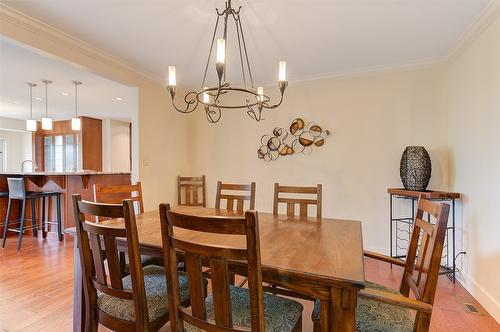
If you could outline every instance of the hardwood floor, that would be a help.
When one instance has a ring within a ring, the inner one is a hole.
[[[7,247],[0,257],[0,331],[5,332],[24,331],[71,331],[72,319],[73,242],[69,237],[63,244],[52,238],[43,240],[27,236],[23,240],[22,252],[19,256],[16,249],[17,237],[8,238]],[[488,314],[479,315],[465,312],[457,297],[463,296],[477,305],[480,310],[485,311],[460,284],[454,284],[445,277],[441,276],[439,282],[431,325],[431,331],[500,331],[500,325]],[[367,258],[366,263],[366,275],[367,279],[396,288],[401,272],[396,266],[391,271],[390,266]],[[312,306],[311,302],[304,302],[303,331],[312,331],[310,316]],[[101,326],[100,331],[109,331]],[[165,331],[170,330],[166,326]]]

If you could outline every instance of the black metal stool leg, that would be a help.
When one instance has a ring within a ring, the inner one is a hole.
[[[31,199],[31,211],[32,217],[31,215],[32,227],[33,237],[37,237],[37,232],[36,213],[36,199]]]
[[[8,230],[10,213],[11,211],[11,207],[12,201],[9,197],[8,201],[8,205],[6,214],[6,218],[4,228],[2,244],[2,248],[5,248],[6,241]]]
[[[41,197],[42,203],[42,209],[41,224],[42,234],[42,238],[46,238],[47,237],[47,233],[45,211],[46,198],[43,196]]]
[[[61,210],[61,194],[57,194],[56,197],[57,213],[56,211],[57,218],[58,236],[59,241],[61,241],[63,240],[62,229]]]
[[[22,238],[23,238],[24,224],[25,215],[26,201],[27,200],[23,199],[21,205],[21,215],[19,223],[19,231],[18,248],[18,252],[19,252],[21,248]]]

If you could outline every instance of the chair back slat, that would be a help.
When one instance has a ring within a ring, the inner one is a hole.
[[[279,212],[279,204],[286,204],[286,210],[287,216],[295,216],[296,205],[299,207],[299,217],[304,218],[308,216],[308,208],[311,204],[316,206],[316,217],[321,220],[322,214],[322,187],[321,183],[314,187],[282,186],[275,182],[274,192],[273,214],[277,215]],[[286,198],[279,194],[287,194]],[[314,195],[314,198],[309,197]]]
[[[171,330],[177,332],[183,331],[183,321],[201,329],[209,331],[241,331],[245,329],[233,327],[230,291],[230,284],[231,280],[228,268],[228,261],[246,261],[248,266],[249,293],[251,306],[251,331],[264,331],[264,318],[263,297],[257,212],[246,212],[244,219],[240,217],[229,216],[221,217],[202,217],[171,211],[169,205],[161,204],[160,209],[160,214],[166,273],[169,281],[168,285],[169,308],[171,308]],[[187,239],[185,230],[192,230],[209,234],[229,234],[242,237],[242,243],[245,243],[245,248],[217,246],[196,242],[192,238]],[[177,252],[184,252],[184,260],[189,281],[191,310],[181,305],[178,280],[177,259]],[[207,261],[210,267],[213,302],[214,320],[207,320],[205,302],[202,285],[202,261]]]
[[[449,205],[444,203],[436,203],[420,198],[418,204],[417,212],[414,221],[413,230],[410,239],[405,268],[399,292],[405,296],[409,297],[410,291],[414,293],[415,298],[426,303],[433,304],[436,290],[440,267],[449,214]],[[417,329],[428,327],[430,320],[430,316],[418,312],[415,319]],[[429,222],[424,220],[424,214],[427,214]]]
[[[184,260],[186,271],[189,276],[189,292],[191,300],[191,305],[192,315],[197,318],[201,319],[206,320],[206,307],[204,290],[201,257],[200,255],[197,255],[187,251]]]
[[[210,259],[210,266],[212,286],[215,321],[216,325],[230,328],[233,326],[232,321],[232,314],[230,292],[230,281],[227,258],[214,258]]]
[[[120,204],[111,204],[82,201],[80,194],[74,194],[73,201],[78,245],[81,261],[86,302],[86,310],[90,312],[97,310],[97,291],[116,297],[134,301],[136,319],[135,323],[139,330],[148,330],[149,323],[144,284],[144,278],[141,263],[135,216],[132,200],[125,200]],[[123,286],[117,242],[116,238],[126,238],[130,263],[130,274],[132,289],[124,289]],[[122,218],[125,222],[125,228],[114,227],[87,220],[86,216],[90,216],[90,220],[102,218]],[[109,269],[105,270],[105,262]]]
[[[178,205],[187,206],[201,206],[206,207],[206,182],[205,175],[197,177],[188,177],[178,176]]]
[[[138,203],[139,207],[138,213],[144,213],[144,207],[143,200],[142,187],[141,182],[136,182],[138,183],[127,185],[119,185],[105,186],[98,184],[94,184],[94,201],[97,202],[102,203],[121,204],[124,199],[128,199]]]
[[[223,183],[219,180],[217,183],[216,201],[215,204],[216,209],[221,209],[221,203],[224,199],[226,202],[226,210],[235,211],[242,214],[244,210],[244,204],[247,200],[249,203],[249,209],[254,211],[255,207],[255,195],[256,185],[254,181],[250,184],[237,184]]]

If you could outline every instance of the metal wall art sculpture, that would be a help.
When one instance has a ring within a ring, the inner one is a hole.
[[[307,155],[311,153],[314,145],[319,147],[324,144],[326,138],[330,133],[330,131],[322,129],[319,125],[311,122],[306,125],[303,119],[297,117],[292,123],[288,131],[284,128],[276,127],[273,131],[272,135],[266,134],[261,137],[261,145],[257,152],[259,159],[266,161],[270,161],[278,159],[281,156],[291,155],[293,154],[302,153]]]

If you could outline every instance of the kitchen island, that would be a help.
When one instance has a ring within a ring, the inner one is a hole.
[[[80,193],[83,200],[93,200],[93,184],[110,185],[123,185],[131,183],[131,172],[112,172],[90,171],[78,171],[76,172],[4,172],[0,173],[0,192],[8,192],[7,178],[14,177],[20,177],[25,178],[26,191],[54,191],[62,193],[62,214],[63,228],[71,227],[75,226],[71,197],[74,193]],[[0,234],[2,234],[6,214],[8,199],[7,197],[0,197]],[[49,201],[48,213],[49,220],[55,220],[56,211],[55,208],[56,204]],[[11,215],[11,219],[17,219],[18,208],[14,207]],[[40,203],[39,203],[37,221],[40,222],[41,212]],[[31,218],[30,213],[27,208],[27,218]]]

